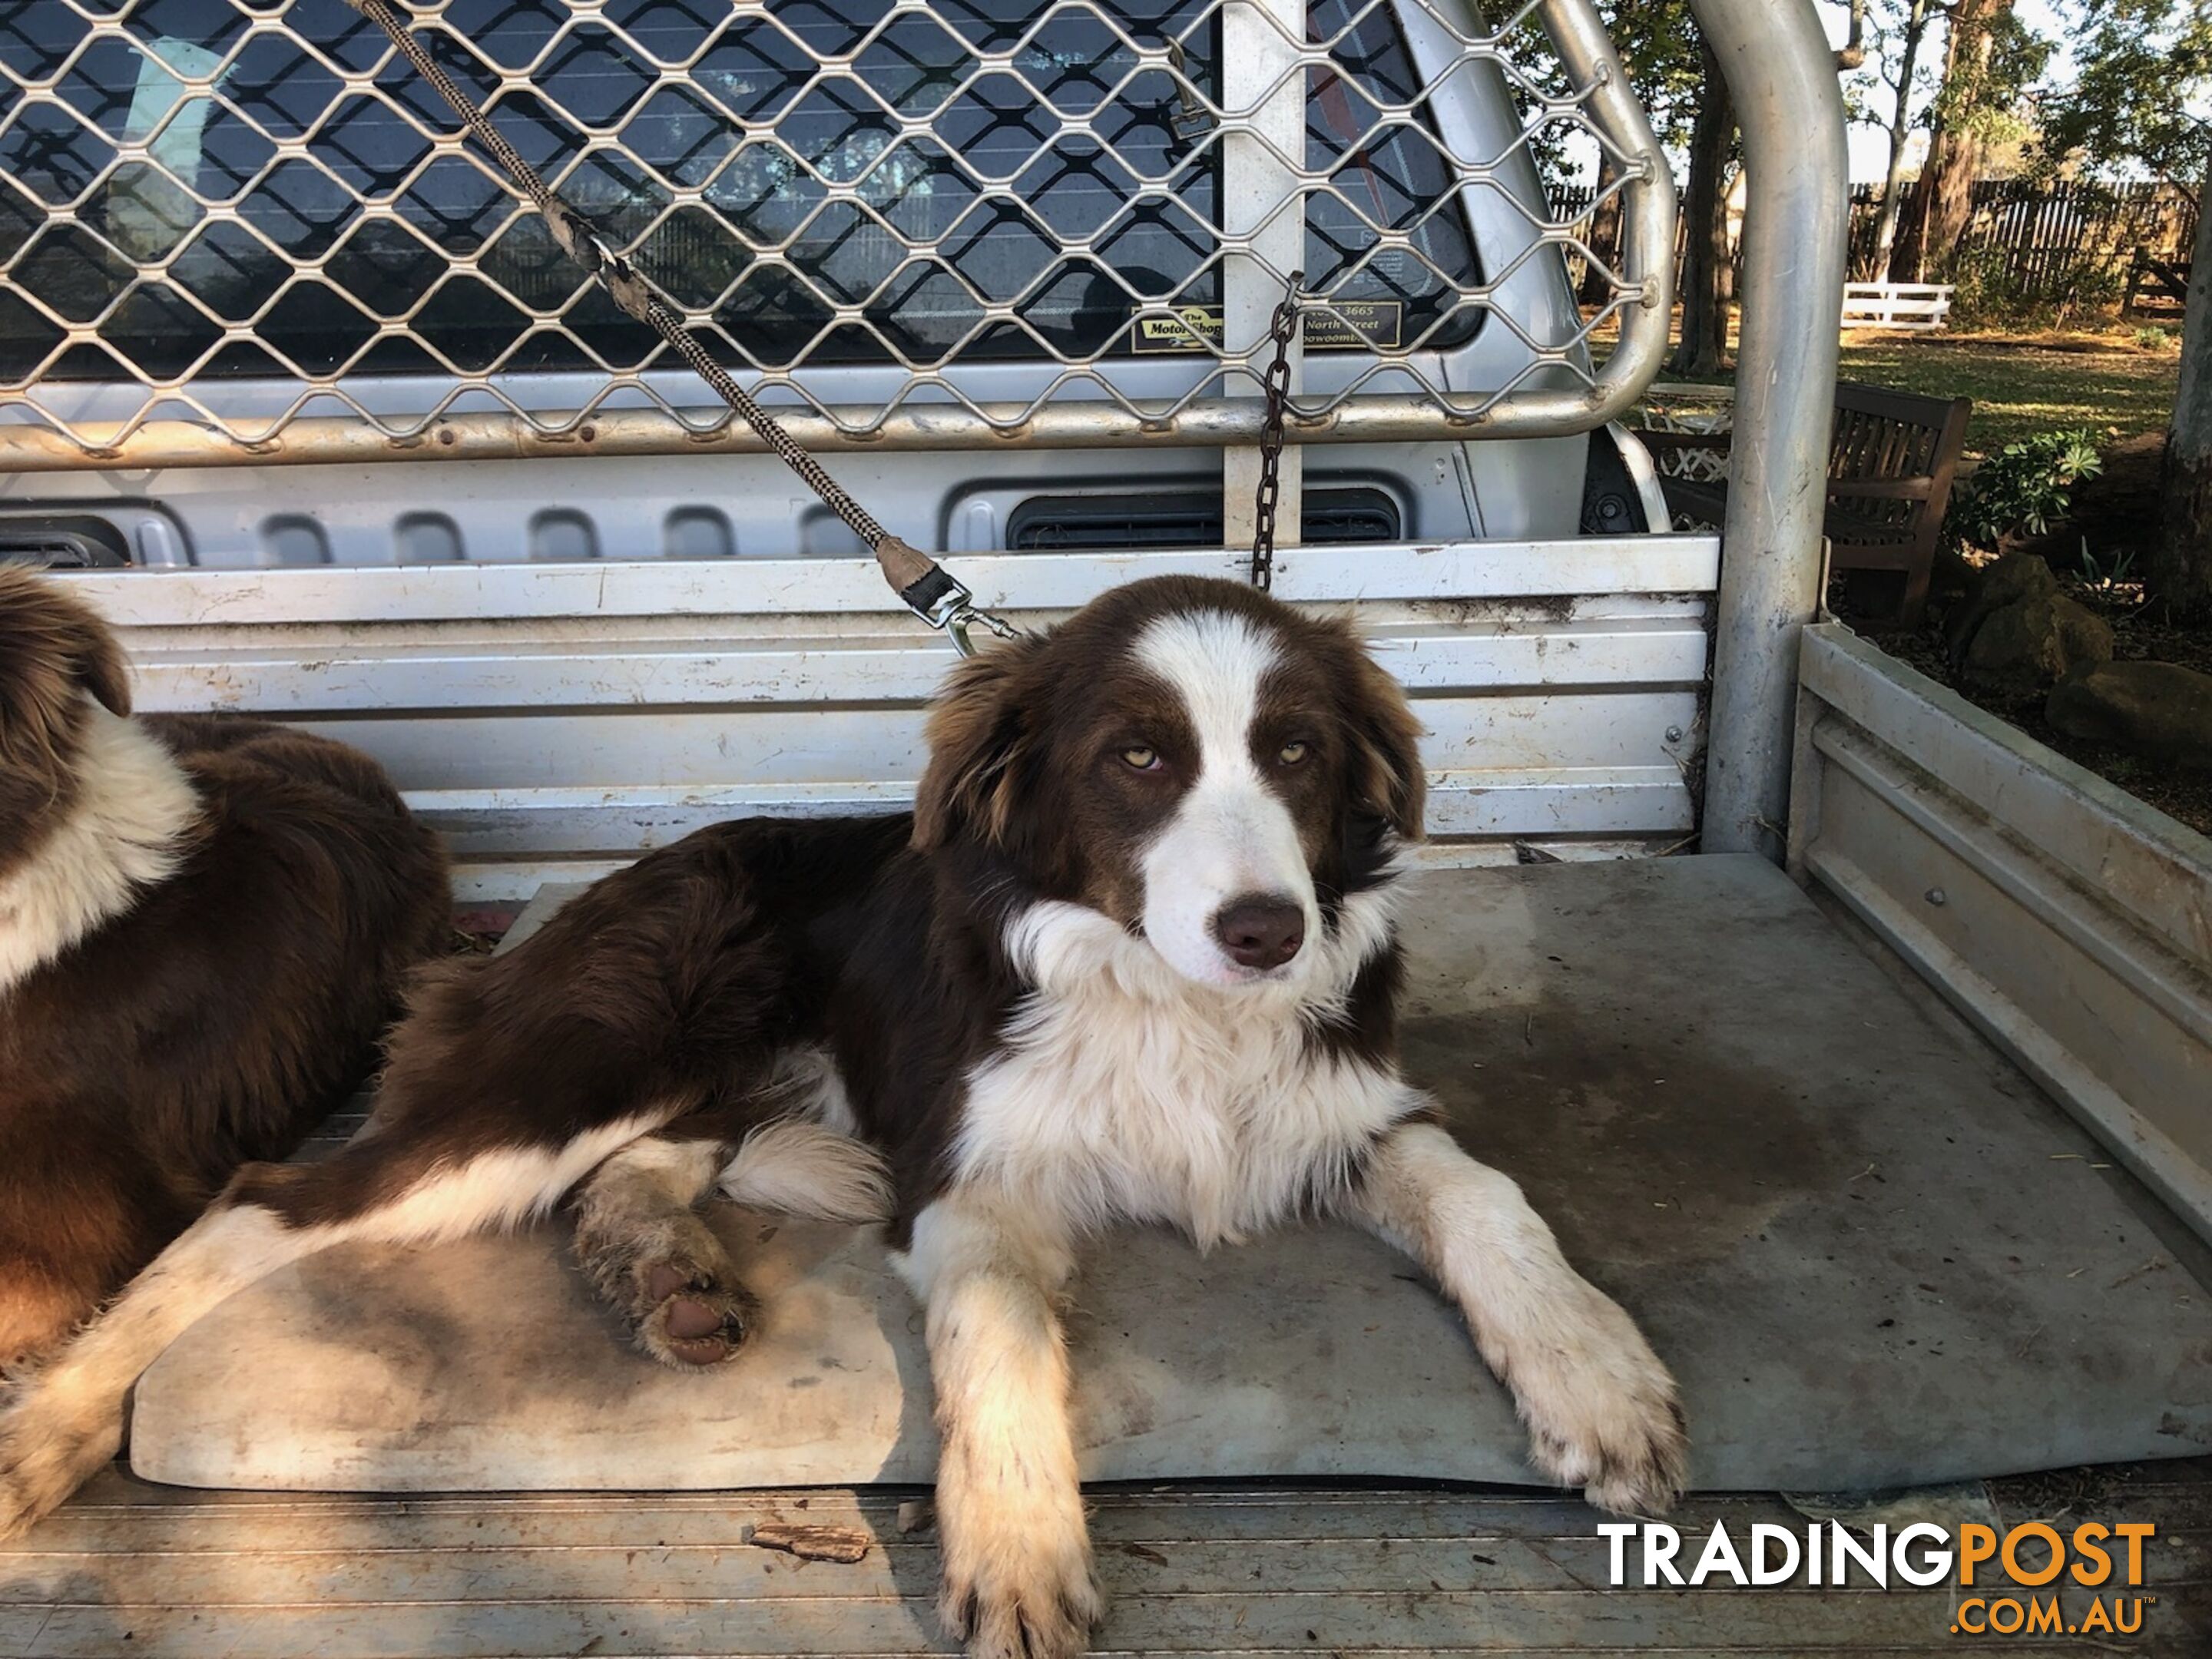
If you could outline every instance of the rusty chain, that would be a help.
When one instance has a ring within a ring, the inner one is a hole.
[[[1261,592],[1271,591],[1273,571],[1277,515],[1279,491],[1279,466],[1290,380],[1290,349],[1299,329],[1299,294],[1304,273],[1297,270],[1286,279],[1285,297],[1274,311],[1268,336],[1274,350],[1264,377],[1265,412],[1260,441],[1261,469],[1255,492],[1255,539],[1252,551],[1251,581]]]

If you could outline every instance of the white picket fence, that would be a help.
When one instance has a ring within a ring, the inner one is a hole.
[[[1880,328],[1911,331],[1932,331],[1946,327],[1954,289],[1949,284],[1871,283],[1850,283],[1845,285],[1840,323],[1843,329]]]

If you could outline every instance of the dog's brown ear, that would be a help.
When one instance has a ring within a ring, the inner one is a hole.
[[[64,583],[20,565],[0,564],[0,865],[33,843],[58,806],[66,806],[89,714],[84,700],[87,690],[118,714],[130,709],[129,684],[123,658],[98,615],[66,592]]]
[[[118,716],[129,716],[132,705],[132,694],[128,667],[121,650],[104,624],[94,619],[90,631],[81,638],[78,666],[83,686],[105,707]]]
[[[1036,635],[990,647],[956,665],[933,708],[927,727],[930,757],[917,796],[913,845],[931,851],[971,832],[991,843],[1004,844],[1015,798],[1015,764],[1024,737],[1022,688],[1042,641]]]
[[[113,715],[131,713],[131,668],[106,624],[81,604],[70,603],[70,611],[76,611],[85,625],[76,639],[77,655],[77,680]]]
[[[67,592],[64,581],[21,565],[0,564],[0,699],[20,720],[36,717],[42,726],[63,720],[74,691],[86,690],[117,715],[128,715],[132,703],[128,665],[106,624],[91,608]]]
[[[1426,778],[1419,748],[1422,730],[1399,683],[1355,639],[1349,641],[1349,665],[1341,683],[1346,721],[1351,740],[1352,785],[1361,809],[1382,817],[1403,839],[1418,840],[1423,836]]]

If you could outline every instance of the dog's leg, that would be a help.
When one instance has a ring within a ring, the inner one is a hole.
[[[676,1115],[674,1108],[606,1122],[562,1144],[508,1146],[465,1152],[441,1143],[436,1126],[395,1125],[312,1167],[249,1165],[222,1197],[131,1284],[118,1301],[43,1368],[23,1379],[0,1419],[0,1541],[15,1536],[59,1504],[115,1452],[120,1442],[125,1396],[138,1376],[191,1323],[234,1292],[286,1263],[343,1241],[417,1242],[451,1238],[515,1222],[544,1211],[607,1155]]]
[[[1351,1200],[1352,1213],[1420,1261],[1462,1310],[1484,1361],[1514,1395],[1539,1468],[1564,1486],[1582,1486],[1590,1503],[1618,1513],[1663,1513],[1680,1492],[1686,1474],[1686,1442],[1673,1380],[1626,1312],[1572,1269],[1514,1181],[1468,1157],[1441,1127],[1409,1122],[1385,1137]]]
[[[1065,1240],[1014,1223],[975,1199],[953,1196],[933,1202],[919,1215],[902,1271],[927,1307],[927,1334],[942,1446],[936,1494],[944,1559],[942,1618],[979,1659],[1058,1659],[1081,1652],[1103,1607],[1092,1573],[1068,1414],[1069,1368],[1053,1299],[1073,1267]]]
[[[5,1250],[5,1241],[0,1241],[0,1385],[10,1376],[29,1368],[41,1355],[58,1346],[98,1303],[98,1288],[82,1283],[85,1275],[69,1273],[57,1262]]]
[[[890,1182],[876,1153],[860,1142],[814,1124],[784,1119],[735,1133],[726,1114],[702,1113],[678,1120],[657,1136],[640,1140],[609,1158],[578,1189],[575,1243],[580,1266],[606,1302],[629,1322],[642,1351],[678,1370],[716,1364],[734,1355],[745,1338],[757,1308],[720,1241],[697,1211],[711,1191],[753,1207],[854,1224],[883,1219],[890,1207]]]

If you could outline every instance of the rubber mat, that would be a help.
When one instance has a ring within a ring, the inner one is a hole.
[[[2212,1441],[2212,1309],[2185,1234],[2051,1103],[1859,950],[1776,869],[1746,856],[1424,873],[1412,903],[1407,1060],[1472,1152],[1519,1178],[1577,1264],[1637,1315],[1682,1382],[1702,1488],[1852,1490],[2201,1451]],[[724,1211],[719,1220],[768,1305],[761,1335],[734,1363],[699,1376],[665,1371],[625,1346],[567,1263],[565,1227],[433,1249],[339,1249],[274,1275],[201,1321],[159,1361],[137,1389],[131,1458],[141,1475],[192,1486],[370,1491],[708,1487],[927,1480],[935,1460],[919,1315],[868,1233]],[[1409,1263],[1351,1230],[1318,1225],[1203,1256],[1172,1236],[1136,1232],[1094,1247],[1075,1287],[1071,1329],[1084,1468],[1090,1479],[1291,1475],[1531,1480],[1510,1403]]]

